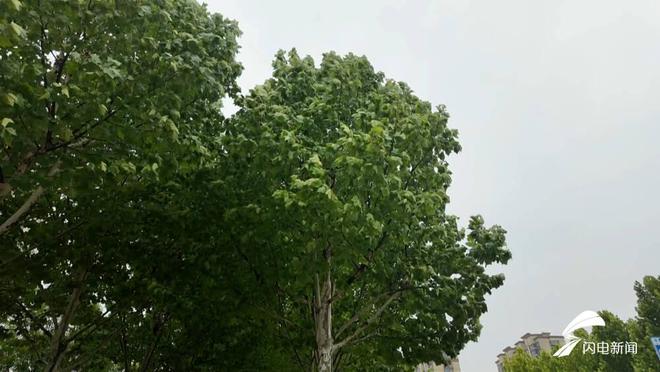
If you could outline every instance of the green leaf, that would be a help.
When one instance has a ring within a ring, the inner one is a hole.
[[[2,127],[6,128],[8,125],[14,123],[14,121],[12,119],[8,118],[3,118],[0,123],[1,123]]]
[[[15,11],[17,11],[21,9],[22,5],[21,1],[17,0],[9,0],[9,2],[12,6]]]
[[[73,133],[71,129],[69,128],[64,126],[60,126],[57,132],[57,134],[62,140],[67,142],[71,140],[73,137]]]
[[[20,38],[22,38],[26,36],[26,32],[22,27],[17,24],[13,22],[9,22],[9,29],[15,37]]]
[[[17,96],[12,93],[7,93],[3,95],[3,102],[9,106],[11,106],[10,107],[15,105],[18,99]]]
[[[169,131],[173,139],[174,139],[178,138],[179,134],[179,130],[175,123],[172,120],[168,119],[166,121],[166,127]]]

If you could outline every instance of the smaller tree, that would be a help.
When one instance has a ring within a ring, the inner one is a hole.
[[[641,282],[635,282],[634,287],[637,297],[637,305],[636,309],[637,313],[636,321],[631,325],[630,334],[638,344],[638,353],[633,361],[635,369],[639,371],[660,371],[660,362],[652,345],[650,337],[660,337],[660,276],[645,276]]]

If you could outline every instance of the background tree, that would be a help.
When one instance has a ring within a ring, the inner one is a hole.
[[[318,68],[310,57],[300,59],[294,50],[286,56],[282,51],[275,57],[273,77],[251,91],[239,104],[241,109],[228,123],[224,146],[233,169],[224,180],[236,191],[236,206],[227,212],[227,221],[243,221],[233,232],[237,257],[242,258],[253,275],[265,316],[276,320],[300,368],[329,371],[377,356],[386,366],[405,365],[457,355],[466,342],[477,339],[480,329],[478,317],[487,310],[484,297],[503,283],[503,276],[485,274],[486,265],[507,262],[511,255],[504,247],[504,231],[499,225],[487,229],[481,216],[470,219],[468,233],[458,226],[457,218],[445,213],[450,176],[446,157],[460,150],[456,131],[447,127],[448,114],[442,105],[435,108],[416,97],[405,84],[385,79],[382,73],[376,73],[365,57],[326,54]]]
[[[513,357],[507,359],[504,364],[504,370],[508,372],[554,372],[567,371],[590,372],[620,372],[628,371],[643,372],[660,371],[660,365],[650,340],[651,334],[656,334],[660,325],[660,319],[656,317],[658,306],[660,302],[660,278],[645,276],[642,283],[636,281],[634,287],[638,298],[637,317],[624,322],[615,315],[607,311],[600,311],[599,315],[604,319],[606,325],[602,327],[593,327],[591,333],[582,332],[577,335],[586,341],[596,343],[603,342],[607,343],[633,341],[637,343],[637,354],[594,354],[582,352],[582,345],[578,345],[574,351],[568,356],[560,358],[554,357],[550,353],[544,352],[536,358],[521,350],[517,350]]]
[[[660,337],[660,276],[645,276],[641,282],[635,282],[634,287],[637,297],[637,316],[630,330],[631,335],[639,345],[638,354],[633,360],[633,364],[636,370],[660,371],[660,363],[650,340],[651,337]]]

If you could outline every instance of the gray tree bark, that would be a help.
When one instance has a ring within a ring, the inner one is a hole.
[[[318,372],[333,372],[334,341],[332,331],[332,306],[333,284],[329,269],[326,276],[321,285],[317,276],[316,302],[317,314],[315,321],[316,340],[318,364]]]

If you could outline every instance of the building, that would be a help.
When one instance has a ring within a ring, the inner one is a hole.
[[[436,366],[435,362],[422,363],[415,368],[415,372],[459,372],[461,371],[459,362],[457,358],[455,358],[450,360],[449,364],[445,365],[441,364]]]
[[[503,349],[502,353],[497,356],[496,364],[499,372],[503,372],[503,363],[505,359],[512,356],[518,348],[534,357],[538,356],[543,352],[551,352],[557,346],[562,346],[565,342],[563,336],[556,336],[552,335],[548,332],[543,333],[527,333],[520,338],[513,346],[509,346]]]

